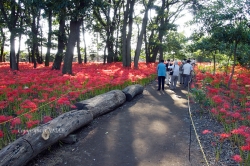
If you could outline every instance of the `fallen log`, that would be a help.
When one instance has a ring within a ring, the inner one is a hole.
[[[123,104],[126,100],[126,96],[122,91],[118,90],[114,90],[95,97],[75,104],[78,110],[74,110],[65,113],[52,120],[45,124],[39,126],[27,131],[27,134],[26,134],[7,146],[3,148],[0,152],[0,166],[20,166],[24,165],[38,154],[52,145],[58,141],[64,138],[74,131],[82,127],[91,122],[94,118],[111,111]]]
[[[112,91],[102,94],[86,100],[76,103],[75,106],[80,110],[90,110],[90,111],[93,115],[94,118],[109,112],[113,110],[121,105],[126,101],[126,97],[124,93],[120,90],[112,90]]]
[[[131,101],[136,95],[142,94],[142,93],[144,89],[145,88],[141,85],[137,84],[133,85],[131,85],[123,89],[122,92],[126,95],[126,99],[127,101]]]
[[[0,151],[0,166],[19,166],[24,165],[38,154],[49,147],[58,141],[66,137],[67,135],[81,127],[82,127],[89,123],[93,120],[93,116],[90,111],[82,110],[75,110],[68,112],[61,115],[45,124],[41,125],[37,127],[27,131],[28,133],[18,139],[9,145],[4,148]]]

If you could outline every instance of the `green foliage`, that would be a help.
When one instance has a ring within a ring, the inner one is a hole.
[[[122,62],[122,56],[118,56],[118,57],[117,61],[120,62]]]
[[[191,90],[192,97],[196,100],[195,101],[201,105],[205,106],[205,107],[210,105],[210,102],[206,96],[206,94],[203,90],[194,88],[192,89]]]
[[[250,32],[248,22],[250,14],[245,0],[239,0],[233,1],[229,0],[222,0],[220,1],[197,1],[193,7],[195,15],[194,22],[198,24],[199,30],[193,36],[195,43],[195,50],[199,49],[204,53],[199,56],[209,55],[205,52],[216,52],[216,59],[223,61],[226,59],[217,56],[224,54],[230,57],[233,55],[237,58],[237,60],[243,64],[247,64],[250,62],[248,56],[248,49],[238,48],[241,45],[249,45],[249,41]],[[201,34],[206,35],[205,40],[201,38]]]

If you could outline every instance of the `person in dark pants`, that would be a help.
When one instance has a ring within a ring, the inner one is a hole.
[[[166,84],[169,85],[169,78],[172,76],[169,75],[170,71],[171,68],[168,67],[172,66],[172,62],[171,64],[170,59],[168,59],[166,63]]]
[[[166,74],[166,65],[164,64],[164,60],[161,60],[157,67],[158,82],[158,91],[162,89],[163,91],[164,89],[165,80]]]
[[[187,60],[187,62],[184,66],[183,64],[183,69],[184,83],[184,88],[188,87],[190,81],[191,75],[190,77],[191,73],[192,69],[193,71],[193,67],[190,63],[190,60]]]

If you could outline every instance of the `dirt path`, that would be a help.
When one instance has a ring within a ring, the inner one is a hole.
[[[62,144],[61,146],[55,145],[39,155],[27,164],[27,166],[53,166],[58,165],[79,166],[83,165],[88,166],[192,166],[201,166],[205,164],[193,133],[192,137],[191,152],[191,161],[189,161],[190,123],[187,104],[187,91],[181,88],[174,91],[169,90],[167,86],[165,91],[156,91],[157,87],[156,81],[145,87],[143,94],[138,96],[132,102],[127,102],[121,107],[112,112],[97,118],[90,124],[75,132],[79,141],[73,145]]]

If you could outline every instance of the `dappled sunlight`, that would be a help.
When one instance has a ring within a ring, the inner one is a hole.
[[[156,120],[154,121],[150,124],[149,131],[153,134],[165,134],[168,130],[166,123],[163,121]]]
[[[148,153],[149,149],[148,143],[147,143],[145,139],[137,138],[135,138],[132,144],[132,146],[134,150],[136,155],[139,156],[144,156]]]
[[[175,105],[179,107],[187,108],[187,103],[186,105],[187,99],[183,98],[182,97],[175,94],[175,93],[173,94],[169,94],[173,100],[174,101],[174,105]]]

